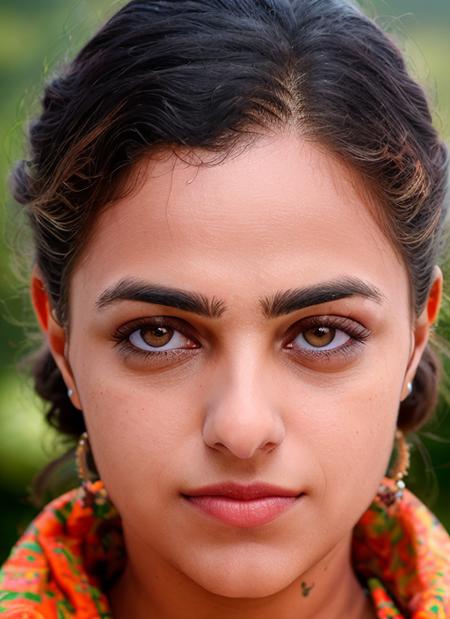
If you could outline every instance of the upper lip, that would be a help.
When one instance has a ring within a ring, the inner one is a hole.
[[[186,496],[221,496],[236,499],[245,500],[249,500],[266,497],[280,496],[287,497],[299,496],[301,492],[261,482],[244,485],[233,482],[225,482],[218,484],[210,485],[187,491],[183,493]]]

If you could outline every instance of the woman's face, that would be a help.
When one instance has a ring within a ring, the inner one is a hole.
[[[136,550],[183,573],[209,591],[232,597],[267,595],[280,589],[338,547],[373,498],[390,458],[399,402],[407,395],[408,367],[414,351],[414,333],[410,315],[407,273],[347,170],[321,149],[291,134],[263,139],[237,156],[217,165],[198,168],[170,157],[149,160],[144,184],[132,195],[105,209],[74,273],[70,289],[71,326],[66,352],[75,391],[74,402],[83,410],[100,475],[121,514],[128,542]],[[248,527],[226,523],[199,510],[181,495],[201,486],[225,481],[272,483],[302,495],[291,507],[269,522]],[[170,301],[181,294],[183,303],[177,307]]]

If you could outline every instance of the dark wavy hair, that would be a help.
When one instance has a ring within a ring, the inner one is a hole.
[[[102,208],[129,191],[129,181],[138,162],[157,149],[197,149],[224,155],[263,132],[281,130],[288,126],[321,145],[356,172],[374,199],[387,236],[404,261],[409,275],[412,309],[417,316],[423,310],[442,247],[448,160],[446,147],[434,128],[424,90],[409,76],[399,49],[375,22],[345,0],[134,0],[123,6],[45,86],[40,115],[29,124],[29,154],[17,163],[10,177],[14,200],[25,206],[35,245],[35,260],[43,277],[58,322],[70,329],[68,297],[69,280]],[[83,417],[71,403],[61,375],[48,348],[44,346],[32,358],[36,392],[48,403],[47,419],[58,431],[76,439],[85,428]],[[435,408],[439,373],[438,357],[427,346],[415,377],[413,394],[400,404],[398,426],[406,431],[417,430]]]

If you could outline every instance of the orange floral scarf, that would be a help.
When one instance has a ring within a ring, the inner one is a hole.
[[[49,503],[30,525],[16,545],[0,572],[0,614],[7,619],[111,619],[112,615],[105,592],[124,567],[126,558],[120,519],[111,503],[93,500],[103,485],[98,482],[92,486],[94,494],[86,496],[81,488],[69,492]],[[388,509],[375,500],[355,527],[353,539],[353,560],[356,573],[366,583],[378,617],[382,619],[448,619],[450,615],[450,537],[433,515],[411,492],[405,491],[403,499],[394,506]]]

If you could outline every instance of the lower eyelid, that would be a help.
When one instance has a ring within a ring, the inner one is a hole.
[[[363,340],[350,339],[346,344],[334,349],[323,349],[317,348],[316,350],[310,349],[306,349],[292,348],[288,349],[290,354],[296,357],[306,360],[327,362],[338,361],[339,357],[350,358],[357,354],[361,347],[367,343]]]
[[[144,360],[147,359],[158,360],[162,361],[169,358],[175,359],[183,356],[187,353],[191,354],[199,349],[198,347],[186,349],[187,348],[179,348],[159,351],[152,351],[136,348],[125,339],[123,342],[118,345],[119,352],[123,355],[126,360],[129,357],[137,357]]]

